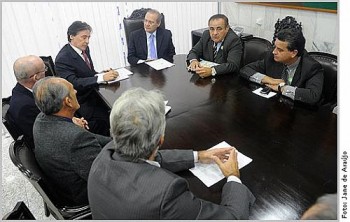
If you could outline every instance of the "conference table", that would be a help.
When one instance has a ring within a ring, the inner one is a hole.
[[[252,162],[240,170],[240,179],[252,192],[256,196],[256,201],[252,208],[250,219],[259,220],[288,220],[299,219],[304,211],[320,196],[326,193],[335,193],[337,189],[337,115],[327,108],[322,107],[314,108],[295,103],[278,95],[268,99],[256,95],[251,91],[259,86],[243,79],[236,75],[229,74],[206,78],[202,78],[186,70],[186,55],[175,55],[174,60],[175,66],[158,71],[145,64],[127,67],[133,74],[128,79],[112,84],[99,87],[98,92],[107,105],[111,108],[115,100],[125,91],[133,87],[141,87],[147,89],[157,89],[161,91],[172,108],[166,116],[166,123],[165,142],[161,149],[192,149],[197,151],[207,149],[223,141],[231,145],[248,157],[252,158]],[[184,171],[177,174],[187,179],[191,191],[198,197],[216,203],[220,203],[221,197],[221,191],[226,179],[222,180],[210,187],[206,187],[202,182],[189,171]]]

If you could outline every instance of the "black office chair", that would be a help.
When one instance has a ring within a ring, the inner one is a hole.
[[[127,43],[128,45],[129,37],[131,32],[142,28],[144,27],[143,22],[145,15],[149,9],[150,8],[143,8],[135,10],[134,10],[132,14],[128,18],[124,18],[123,21],[125,31],[125,35]],[[161,13],[162,18],[160,27],[165,28],[165,21],[163,13]]]
[[[55,67],[54,63],[51,56],[40,56],[40,57],[44,62],[46,66],[48,69],[45,74],[45,76],[56,76]]]
[[[272,48],[272,46],[271,42],[265,39],[257,37],[250,37],[248,38],[240,38],[242,39],[243,47],[243,52],[241,60],[241,67],[242,67],[250,63],[264,58],[265,54],[269,52]]]
[[[301,31],[302,31],[302,24],[297,22],[295,18],[291,16],[286,16],[285,18],[281,20],[279,18],[278,20],[275,24],[275,29],[273,38],[272,43],[273,44],[274,44],[277,34],[280,31],[287,28],[290,29],[295,29]]]
[[[63,201],[58,197],[50,184],[45,180],[45,176],[39,166],[35,158],[35,155],[33,151],[24,144],[22,136],[17,140],[10,144],[9,151],[10,157],[15,166],[19,169],[35,188],[39,193],[43,199],[44,203],[45,211],[45,215],[48,216],[52,214],[54,218],[59,219],[92,219],[90,207],[88,206],[67,207],[62,204]]]
[[[330,54],[322,52],[309,52],[309,55],[321,64],[324,70],[324,82],[321,101],[320,104],[322,106],[329,106],[332,111],[337,104],[337,56]]]
[[[6,98],[2,98],[2,122],[5,127],[10,134],[13,139],[16,140],[22,133],[17,128],[9,116],[7,112],[10,107],[10,104],[11,96],[10,96]]]
[[[2,217],[2,220],[35,220],[35,218],[31,212],[23,201],[19,201],[21,202],[17,202],[17,203],[13,210]]]

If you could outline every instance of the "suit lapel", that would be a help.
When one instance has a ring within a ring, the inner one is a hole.
[[[301,57],[300,61],[296,70],[293,77],[291,84],[292,86],[296,86],[299,81],[301,78],[301,73],[302,61],[303,57]]]
[[[147,37],[145,30],[143,29],[142,35],[140,36],[139,40],[141,44],[143,52],[146,56],[145,56],[147,60],[148,52]]]
[[[160,57],[160,53],[159,53],[161,48],[162,48],[163,39],[164,35],[162,35],[162,33],[159,28],[157,31],[156,41],[157,49],[157,55],[159,59]]]
[[[208,47],[210,61],[214,61],[213,47],[214,43],[210,38],[207,45]]]

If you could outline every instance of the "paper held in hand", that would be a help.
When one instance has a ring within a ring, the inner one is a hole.
[[[176,64],[171,63],[166,60],[162,58],[161,59],[153,60],[154,61],[144,62],[148,65],[157,70],[160,70],[174,66]]]
[[[190,169],[191,172],[197,177],[208,187],[209,187],[223,179],[225,177],[216,163],[206,164],[199,163],[195,163],[195,167]],[[237,157],[239,169],[240,169],[249,164],[252,160],[252,159],[237,151]],[[230,145],[224,141],[209,149],[230,147]]]

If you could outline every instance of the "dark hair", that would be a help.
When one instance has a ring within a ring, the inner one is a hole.
[[[284,29],[282,30],[276,34],[276,38],[281,41],[285,42],[289,43],[288,44],[287,48],[289,51],[298,50],[297,56],[301,56],[305,47],[305,39],[301,31],[297,29]]]
[[[229,24],[228,18],[224,15],[222,14],[216,14],[212,16],[211,16],[208,21],[208,26],[209,24],[209,22],[213,20],[219,19],[223,19],[225,23],[225,27],[227,27]]]
[[[71,41],[70,36],[71,35],[75,36],[79,32],[85,30],[89,30],[91,33],[92,29],[90,25],[89,25],[85,22],[80,21],[76,21],[72,23],[69,27],[67,33],[67,37],[69,42]]]

